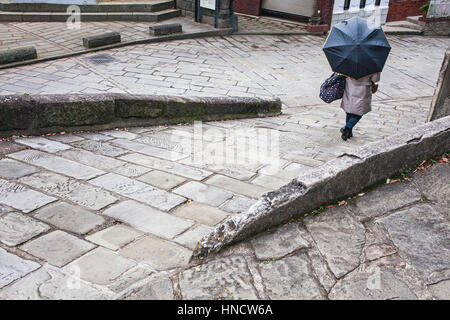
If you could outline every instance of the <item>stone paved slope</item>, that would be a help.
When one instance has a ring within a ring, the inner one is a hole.
[[[0,71],[0,94],[100,92],[158,93],[182,95],[234,96],[280,96],[284,104],[283,115],[271,118],[226,121],[197,124],[51,135],[40,137],[16,137],[9,141],[0,141],[0,262],[0,297],[5,298],[112,298],[132,296],[174,298],[187,298],[201,295],[197,288],[210,281],[208,275],[189,268],[176,277],[178,268],[186,266],[197,241],[228,216],[245,211],[261,193],[277,188],[308,168],[317,166],[341,153],[425,122],[427,112],[443,54],[449,43],[447,38],[390,37],[393,50],[373,105],[374,111],[365,117],[355,130],[353,138],[346,142],[340,139],[339,128],[343,126],[344,117],[337,105],[323,105],[317,97],[317,88],[330,71],[320,51],[322,38],[305,36],[277,37],[234,36],[226,38],[194,40],[126,47],[105,52],[113,61],[105,64],[96,64],[88,59],[91,55]],[[438,242],[442,240],[429,223],[419,219],[421,212],[429,212],[438,229],[446,232],[442,217],[443,188],[430,188],[429,194],[421,189],[419,208],[407,205],[396,209],[411,210],[394,215],[375,217],[363,210],[364,219],[382,219],[372,227],[386,228],[387,235],[374,229],[354,212],[350,215],[332,214],[351,207],[335,209],[297,231],[291,226],[286,235],[294,249],[276,256],[276,265],[265,264],[254,257],[261,246],[256,244],[254,254],[244,245],[236,248],[238,256],[224,256],[204,267],[210,275],[220,273],[240,286],[225,292],[232,285],[227,282],[210,287],[210,296],[273,298],[299,292],[302,298],[342,297],[346,283],[363,283],[371,274],[352,274],[360,266],[362,249],[375,261],[393,250],[408,263],[398,277],[395,270],[382,271],[382,278],[395,287],[392,296],[427,298],[445,290],[445,265],[428,265],[408,246],[398,232],[412,209],[416,218],[406,223],[415,231],[422,222],[427,225],[427,234]],[[238,163],[237,156],[248,155],[255,137],[270,138],[266,141],[279,142],[254,159],[249,157]],[[345,259],[339,259],[333,246],[322,233],[328,223],[333,223],[340,232],[335,235],[345,249]],[[300,290],[287,290],[290,279],[274,284],[263,281],[276,274],[301,275]],[[424,285],[409,286],[410,265],[414,267]],[[223,150],[233,152],[227,162],[218,162],[214,154],[220,155]],[[442,255],[437,248],[423,244],[429,255]],[[297,254],[284,261],[277,259],[297,249]],[[373,232],[375,246],[364,250]],[[433,177],[416,185],[433,185]],[[381,261],[397,259],[397,254],[389,254]],[[348,228],[355,230],[355,237],[345,236]],[[418,200],[416,186],[411,199]],[[237,140],[241,136],[249,137],[247,142]],[[351,274],[357,281],[345,277]]]

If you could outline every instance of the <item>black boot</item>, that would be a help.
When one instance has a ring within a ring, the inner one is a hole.
[[[340,130],[341,133],[344,133],[345,126],[344,128],[343,126]],[[352,130],[350,130],[350,134],[349,138],[353,137]]]
[[[349,138],[352,137],[352,133],[350,129],[347,127],[343,127],[345,128],[341,128],[341,130],[340,130],[342,134],[341,138],[345,141]]]

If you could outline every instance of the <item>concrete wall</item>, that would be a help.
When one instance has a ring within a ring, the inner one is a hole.
[[[447,50],[442,66],[437,84],[432,102],[428,116],[428,121],[432,121],[450,115],[450,46]]]

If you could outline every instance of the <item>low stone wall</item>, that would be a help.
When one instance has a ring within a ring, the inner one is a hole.
[[[450,115],[450,46],[446,52],[440,72],[433,98],[430,108],[427,121],[432,121]]]
[[[34,96],[24,95],[0,96],[0,138],[15,135],[32,135],[64,131],[68,132],[73,131],[90,129],[101,130],[110,128],[149,125],[172,124],[197,120],[214,120],[231,119],[275,115],[281,113],[281,101],[276,99],[241,98],[195,97],[186,98],[182,97],[117,94],[75,94],[71,95],[38,95]]]
[[[426,18],[421,21],[425,21],[425,26],[424,24],[423,29],[424,35],[433,36],[449,36],[450,34],[450,17],[444,17],[440,18]]]
[[[450,151],[450,115],[380,141],[372,143],[362,147],[350,154],[345,153],[321,166],[313,169],[301,175],[276,191],[266,193],[245,213],[228,219],[220,225],[210,234],[204,237],[198,244],[193,257],[202,256],[212,252],[217,252],[223,247],[249,237],[263,231],[286,222],[295,217],[300,217],[322,206],[344,199],[418,164],[425,159]]]

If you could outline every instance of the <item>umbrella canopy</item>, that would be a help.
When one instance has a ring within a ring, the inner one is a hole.
[[[381,72],[389,54],[391,48],[381,27],[369,24],[366,20],[356,17],[337,25],[333,27],[323,48],[323,49],[333,71],[350,77],[356,79],[378,72]]]

